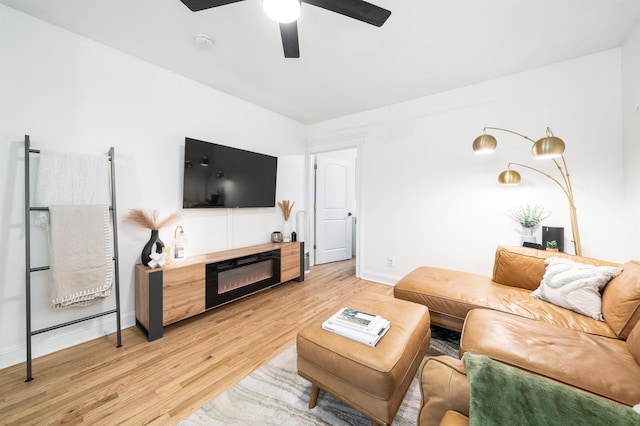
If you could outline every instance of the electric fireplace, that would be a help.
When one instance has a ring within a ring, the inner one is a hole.
[[[278,284],[280,280],[280,249],[270,251],[221,262],[206,264],[206,310],[248,295],[268,287]]]

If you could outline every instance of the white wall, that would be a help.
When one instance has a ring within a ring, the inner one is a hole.
[[[24,219],[23,136],[29,134],[34,148],[67,152],[106,153],[110,146],[115,146],[118,214],[122,218],[130,208],[157,209],[161,216],[181,210],[182,165],[185,135],[280,157],[277,198],[296,200],[296,208],[304,209],[304,177],[305,126],[299,123],[202,85],[6,7],[0,6],[0,180],[3,189],[0,204],[0,368],[25,360]],[[188,236],[190,253],[202,253],[267,242],[272,231],[282,227],[281,213],[277,207],[260,209],[182,211],[180,223]],[[124,328],[134,324],[134,268],[150,232],[122,222],[119,227],[120,284]],[[34,357],[116,330],[112,316],[34,337]],[[113,304],[113,296],[101,306],[52,313],[46,304],[46,280],[34,275],[33,329],[38,329],[104,309]],[[34,262],[47,262],[45,238],[34,229]],[[172,243],[174,225],[159,232],[165,243]]]
[[[519,187],[506,188],[497,185],[497,177],[510,161],[523,163],[554,174],[553,162],[546,160],[534,160],[530,153],[530,142],[506,133],[493,133],[498,139],[498,150],[491,156],[479,156],[472,153],[471,144],[485,126],[502,127],[523,133],[534,139],[543,137],[547,125],[567,143],[566,156],[574,189],[584,255],[622,261],[632,256],[627,250],[627,233],[624,225],[623,156],[621,112],[621,49],[612,49],[598,54],[375,110],[333,120],[308,127],[309,143],[315,150],[325,143],[331,145],[353,132],[367,133],[362,152],[362,207],[359,214],[361,277],[392,283],[419,265],[432,265],[490,274],[496,245],[519,245],[520,237],[513,223],[503,212],[520,204],[541,204],[553,213],[544,225],[565,227],[565,248],[572,248],[567,199],[559,187],[541,175],[520,168],[523,181]],[[395,267],[387,268],[387,257],[395,258]]]
[[[625,209],[626,215],[626,227],[627,235],[626,244],[627,252],[636,259],[640,258],[640,168],[638,164],[640,157],[640,80],[638,76],[640,76],[640,21],[628,36],[622,48],[622,109],[624,148],[625,187],[625,198],[627,202]]]

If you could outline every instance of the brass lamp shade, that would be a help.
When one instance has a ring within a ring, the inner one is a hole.
[[[535,157],[540,158],[549,158],[558,157],[564,154],[565,148],[565,144],[560,138],[553,136],[547,136],[542,138],[535,142],[532,148],[532,152]]]
[[[473,143],[473,149],[475,153],[489,153],[495,150],[497,146],[497,142],[496,138],[491,135],[487,134],[483,134],[475,139]]]
[[[532,143],[532,154],[537,158],[550,158],[557,168],[562,177],[560,180],[536,168],[520,163],[509,163],[507,170],[503,171],[498,177],[499,184],[508,185],[518,185],[521,181],[521,176],[517,171],[511,170],[511,166],[522,167],[538,173],[548,178],[553,182],[558,185],[566,196],[570,207],[570,214],[573,237],[573,241],[576,255],[581,256],[581,245],[573,193],[570,177],[566,162],[564,157],[565,143],[559,138],[555,136],[549,127],[546,128],[546,136],[536,141],[520,133],[507,129],[496,127],[485,127],[482,135],[476,138],[473,143],[473,149],[475,153],[489,152],[494,151],[497,145],[497,141],[493,136],[486,134],[486,130],[495,130],[510,133],[518,136]],[[558,160],[554,157],[561,157],[561,161]]]
[[[520,175],[517,171],[508,169],[499,174],[498,181],[500,184],[511,185],[515,185],[519,184],[521,180],[521,176]]]

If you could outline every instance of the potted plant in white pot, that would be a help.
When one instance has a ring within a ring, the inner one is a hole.
[[[533,234],[542,221],[550,216],[551,212],[547,211],[540,205],[532,206],[526,203],[526,205],[513,208],[506,213],[513,220],[521,226],[521,244],[527,242],[536,243],[536,238]]]

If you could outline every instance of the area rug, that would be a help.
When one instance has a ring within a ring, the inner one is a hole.
[[[296,345],[289,348],[236,384],[215,399],[206,404],[180,423],[181,426],[220,425],[300,425],[304,426],[321,425],[370,425],[371,421],[366,417],[325,392],[321,392],[317,405],[312,409],[308,408],[311,384],[296,373]],[[421,397],[419,387],[418,371],[393,422],[396,426],[416,424]],[[458,357],[458,346],[448,341],[432,338],[427,356],[446,355]]]

